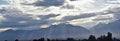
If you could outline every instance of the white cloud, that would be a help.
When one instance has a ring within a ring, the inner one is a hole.
[[[8,30],[13,28],[1,28],[0,28],[0,32],[1,32]],[[14,30],[15,29],[13,29],[13,30]]]

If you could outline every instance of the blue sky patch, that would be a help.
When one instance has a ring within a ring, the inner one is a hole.
[[[0,5],[4,5],[8,4],[8,2],[4,0],[0,0]]]

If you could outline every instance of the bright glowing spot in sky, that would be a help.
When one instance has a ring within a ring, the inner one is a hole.
[[[0,28],[0,32],[5,31],[9,29],[12,29],[10,28]]]
[[[46,28],[50,26],[47,25],[41,25],[40,28]]]

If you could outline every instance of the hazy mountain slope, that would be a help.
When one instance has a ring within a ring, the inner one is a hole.
[[[38,29],[40,30],[8,30],[0,33],[0,40],[5,39],[9,39],[7,40],[11,39],[9,40],[14,39],[32,39],[44,37],[45,38],[66,38],[70,37],[75,38],[83,38],[87,37],[90,33],[90,31],[84,28],[79,26],[75,26],[68,24],[61,24],[57,25],[53,25],[48,28]]]
[[[102,24],[102,23],[97,25],[91,29],[91,30],[97,34],[104,34],[108,32],[112,32],[114,36],[119,37],[120,37],[120,36],[117,35],[120,35],[120,30],[119,32],[120,28],[120,20],[117,20],[117,21],[109,23],[110,24]]]

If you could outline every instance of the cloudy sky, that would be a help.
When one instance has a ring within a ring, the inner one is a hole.
[[[91,28],[96,25],[100,23],[105,23],[105,24],[118,20],[120,17],[119,18],[120,12],[119,14],[120,10],[120,0],[0,0],[0,30],[13,29],[25,29],[29,30],[33,29],[44,28],[49,27],[51,25],[56,25],[62,23],[69,23],[75,25],[82,26],[88,29]]]

